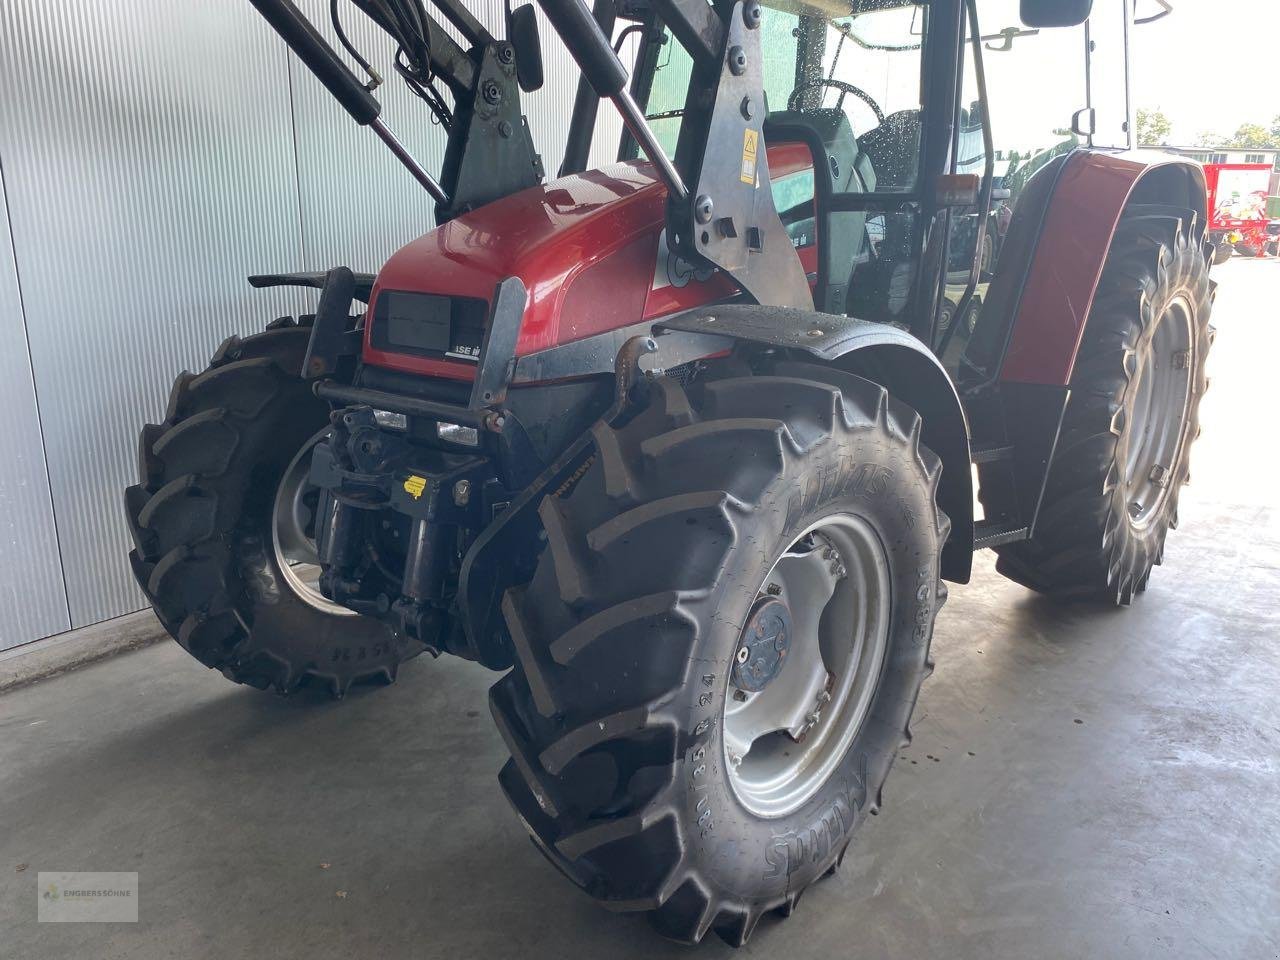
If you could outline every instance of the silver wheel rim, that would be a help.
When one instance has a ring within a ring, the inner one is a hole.
[[[1129,519],[1135,528],[1145,528],[1160,512],[1167,498],[1181,449],[1191,392],[1192,355],[1191,350],[1192,311],[1185,297],[1177,297],[1157,320],[1149,350],[1140,358],[1129,387],[1134,399],[1128,410],[1127,444],[1124,463],[1124,488]]]
[[[311,438],[293,458],[282,477],[274,499],[272,526],[273,551],[277,567],[290,591],[299,599],[313,608],[327,614],[340,616],[357,615],[353,611],[330,600],[321,593],[318,583],[321,572],[316,545],[308,530],[314,524],[313,511],[308,495],[317,489],[309,482],[311,452],[317,443],[328,436],[330,430],[326,428]]]
[[[757,694],[738,689],[731,675],[721,724],[724,756],[731,786],[739,801],[751,812],[767,818],[789,814],[810,799],[830,777],[848,751],[872,706],[887,650],[891,600],[889,563],[880,539],[867,522],[852,515],[838,513],[809,526],[777,559],[759,589],[760,596],[774,596],[787,604],[792,620],[790,647],[776,676]]]

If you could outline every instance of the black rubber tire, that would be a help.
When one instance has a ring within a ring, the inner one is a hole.
[[[1255,258],[1259,256],[1260,252],[1258,248],[1252,244],[1243,241],[1234,244],[1234,251],[1243,257],[1250,258]]]
[[[1267,257],[1275,257],[1280,256],[1280,241],[1270,241],[1264,245],[1264,252]]]
[[[894,753],[909,739],[908,722],[925,675],[934,619],[946,594],[937,571],[950,524],[935,504],[942,463],[920,441],[921,418],[871,381],[811,364],[781,364],[765,376],[732,376],[695,382],[686,392],[672,379],[655,380],[648,408],[622,428],[594,427],[596,454],[575,488],[540,504],[548,543],[530,584],[505,595],[503,607],[518,656],[515,668],[491,689],[491,710],[513,756],[500,773],[500,783],[542,853],[573,881],[613,911],[648,911],[664,936],[696,943],[712,928],[734,946],[746,941],[763,912],[790,912],[806,887],[835,868],[855,828],[876,809]],[[889,554],[893,597],[888,651],[872,711],[830,779],[797,811],[775,819],[758,818],[740,805],[726,777],[719,723],[740,627],[777,553],[817,517],[852,511],[872,522]]]
[[[1117,229],[1082,340],[1071,381],[1071,395],[1054,455],[1034,539],[998,546],[997,571],[1034,590],[1063,598],[1094,598],[1125,606],[1146,588],[1153,565],[1160,564],[1168,531],[1177,525],[1178,493],[1189,477],[1189,447],[1199,432],[1198,407],[1209,382],[1203,370],[1214,333],[1209,323],[1213,294],[1202,225],[1190,210],[1184,217],[1158,216],[1125,219]],[[1150,352],[1156,324],[1171,300],[1185,296],[1192,313],[1190,395],[1176,457],[1170,468],[1168,492],[1156,514],[1140,529],[1132,521],[1121,482],[1135,393],[1129,389],[1136,370]]]
[[[398,665],[423,648],[395,637],[389,627],[368,617],[331,615],[301,602],[280,575],[272,545],[272,513],[279,480],[294,457],[328,422],[328,410],[299,375],[310,331],[289,321],[279,321],[261,335],[225,340],[201,375],[181,374],[173,385],[163,423],[144,426],[138,443],[141,483],[126,489],[126,511],[135,546],[129,557],[136,577],[168,632],[196,659],[235,681],[288,694],[305,681],[320,681],[334,696],[343,696],[353,681],[393,681]]]
[[[1235,248],[1229,243],[1224,241],[1217,244],[1213,250],[1213,257],[1212,261],[1214,265],[1220,265],[1231,259],[1235,252]]]

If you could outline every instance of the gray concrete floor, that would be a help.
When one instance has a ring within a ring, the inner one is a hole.
[[[1275,957],[1280,955],[1280,519],[1273,505],[1277,458],[1270,416],[1280,344],[1280,262],[1234,261],[1214,274],[1222,282],[1212,390],[1181,524],[1147,595],[1127,612],[1059,608],[998,577],[982,555],[973,584],[953,589],[934,640],[938,669],[920,697],[914,740],[889,777],[883,813],[858,835],[843,874],[818,885],[788,923],[765,922],[739,956],[952,958]],[[641,920],[602,912],[558,877],[531,846],[498,791],[494,776],[506,756],[484,706],[491,675],[462,661],[414,662],[395,687],[354,695],[342,704],[280,699],[231,685],[164,643],[0,696],[0,957],[441,957],[690,956],[689,950],[659,940]],[[37,870],[139,871],[141,920],[137,925],[36,924]],[[700,955],[725,956],[729,948],[709,940]]]

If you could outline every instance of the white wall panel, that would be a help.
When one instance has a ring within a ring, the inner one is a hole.
[[[0,158],[0,408],[6,412],[6,427],[0,431],[0,650],[69,629],[69,618],[59,559],[48,479],[46,471],[15,262],[13,257],[3,179],[3,158]]]
[[[122,489],[135,480],[136,434],[142,422],[159,419],[173,375],[184,368],[200,369],[220,340],[232,332],[247,333],[290,307],[290,294],[251,292],[242,279],[251,271],[296,268],[302,263],[285,52],[247,3],[144,0],[6,0],[0,4],[0,149],[72,621],[77,626],[138,608],[142,601],[125,561],[129,540],[123,516]]]

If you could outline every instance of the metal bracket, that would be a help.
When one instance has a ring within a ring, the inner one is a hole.
[[[543,176],[541,158],[535,153],[529,129],[521,111],[514,48],[507,42],[495,42],[484,47],[474,85],[469,97],[461,100],[450,131],[440,179],[449,199],[437,207],[437,218],[443,222],[467,211],[539,183]]]
[[[720,32],[723,38],[715,58],[699,58],[697,45],[691,51],[695,61],[676,152],[676,166],[692,185],[688,198],[668,197],[668,232],[676,252],[695,262],[707,262],[725,271],[757,303],[813,309],[813,302],[804,269],[774,206],[762,128],[765,114],[759,4],[754,0],[735,1]],[[672,33],[688,50],[690,41],[702,44],[711,39],[705,26],[684,16],[693,8],[682,2],[662,3]]]
[[[719,63],[722,53],[725,30],[724,25],[707,0],[653,0],[653,7],[679,41],[689,52],[695,62],[714,66]]]
[[[497,285],[478,360],[478,365],[468,406],[472,411],[499,407],[504,403],[515,366],[515,350],[527,301],[527,291],[520,278],[512,277],[502,281]]]
[[[310,380],[331,376],[336,372],[341,356],[352,354],[352,345],[347,335],[350,322],[350,312],[355,290],[355,279],[350,268],[339,266],[327,272],[314,318],[302,370],[303,379]]]

